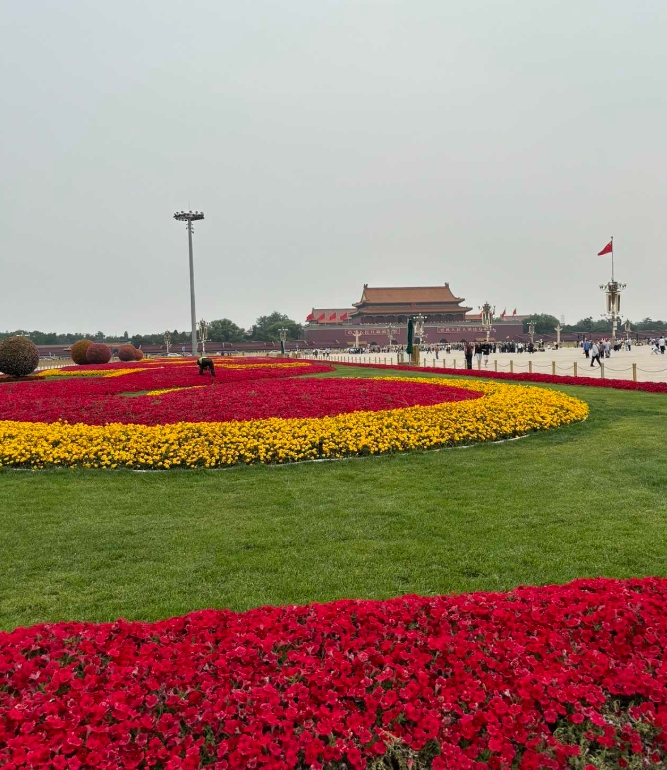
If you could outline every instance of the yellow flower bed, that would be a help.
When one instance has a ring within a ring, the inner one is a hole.
[[[63,369],[46,369],[38,372],[33,376],[38,377],[52,377],[56,376],[69,377],[102,377],[107,378],[123,376],[124,375],[137,373],[146,370],[146,367],[137,367],[139,368],[95,369],[80,370],[72,369],[67,370]]]
[[[207,386],[184,386],[182,387],[174,387],[159,389],[148,391],[144,394],[145,396],[158,397],[166,394],[184,390],[192,390]]]
[[[80,466],[88,468],[118,468],[158,469],[204,467],[211,468],[254,463],[276,463],[386,453],[499,440],[560,426],[585,419],[589,410],[584,402],[553,390],[488,381],[436,378],[410,378],[412,381],[467,389],[483,393],[483,398],[375,412],[357,412],[322,418],[283,419],[279,418],[241,422],[183,423],[154,426],[116,423],[104,426],[58,423],[54,424],[0,421],[0,465],[39,468],[55,466]],[[404,380],[408,378],[388,377],[377,379]]]
[[[252,370],[253,369],[273,369],[309,368],[311,364],[318,362],[302,361],[269,362],[257,363],[238,363],[238,358],[232,358],[212,357],[211,360],[213,361],[216,368]],[[158,368],[166,362],[171,366],[176,365],[193,365],[197,359],[191,358],[173,360],[171,359],[158,358],[148,360],[144,363],[148,363]]]

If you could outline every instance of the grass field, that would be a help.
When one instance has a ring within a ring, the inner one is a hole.
[[[0,628],[66,619],[109,620],[122,617],[151,620],[206,607],[242,609],[263,604],[304,603],[346,597],[379,598],[409,593],[430,594],[476,590],[503,590],[521,584],[558,583],[585,576],[667,575],[667,396],[579,387],[561,388],[590,403],[591,417],[584,423],[506,443],[422,453],[275,467],[245,467],[219,471],[174,471],[162,473],[4,470],[0,472]],[[335,376],[376,376],[384,372],[342,367]]]

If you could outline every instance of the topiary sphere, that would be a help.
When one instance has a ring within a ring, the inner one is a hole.
[[[118,356],[121,361],[128,362],[136,360],[137,350],[131,345],[124,345],[119,348],[118,352]]]
[[[144,355],[142,350],[136,349],[135,352],[135,360],[139,361],[143,359]]]
[[[103,343],[91,343],[87,350],[86,356],[88,364],[106,364],[111,360],[112,354],[111,348],[107,345]]]
[[[39,353],[38,349],[34,343],[25,337],[10,337],[0,342],[0,372],[12,376],[17,377],[29,375],[37,368],[39,361]]]
[[[94,343],[90,340],[86,339],[82,339],[73,344],[70,351],[71,357],[75,364],[80,365],[84,365],[88,363],[87,358],[87,349]]]

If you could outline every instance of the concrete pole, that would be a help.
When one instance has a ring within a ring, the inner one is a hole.
[[[188,219],[187,226],[188,232],[189,254],[190,287],[191,309],[192,346],[192,352],[193,356],[197,357],[198,350],[197,339],[197,327],[196,320],[195,297],[194,266],[192,235],[192,221]]]

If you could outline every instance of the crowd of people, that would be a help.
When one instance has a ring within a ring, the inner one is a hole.
[[[430,345],[421,344],[420,349],[421,355],[431,355],[437,360],[441,354],[448,355],[454,352],[463,352],[466,362],[466,368],[472,369],[474,360],[479,367],[483,363],[487,367],[490,354],[507,353],[517,354],[541,352],[552,348],[551,344],[545,345],[541,338],[535,342],[528,342],[508,340],[504,341],[478,341],[470,342],[463,340],[459,342]],[[601,358],[610,358],[612,352],[631,351],[632,342],[629,337],[624,340],[607,338],[583,340],[577,344],[592,367],[597,363],[601,366]],[[398,354],[399,360],[407,354],[406,345],[392,345],[384,346],[373,345],[366,347],[349,348],[345,352],[349,354],[374,354],[379,353]],[[653,354],[665,354],[666,340],[664,335],[660,338],[650,339]],[[333,350],[327,348],[310,351],[315,358],[329,358]],[[553,349],[559,349],[556,343]]]

